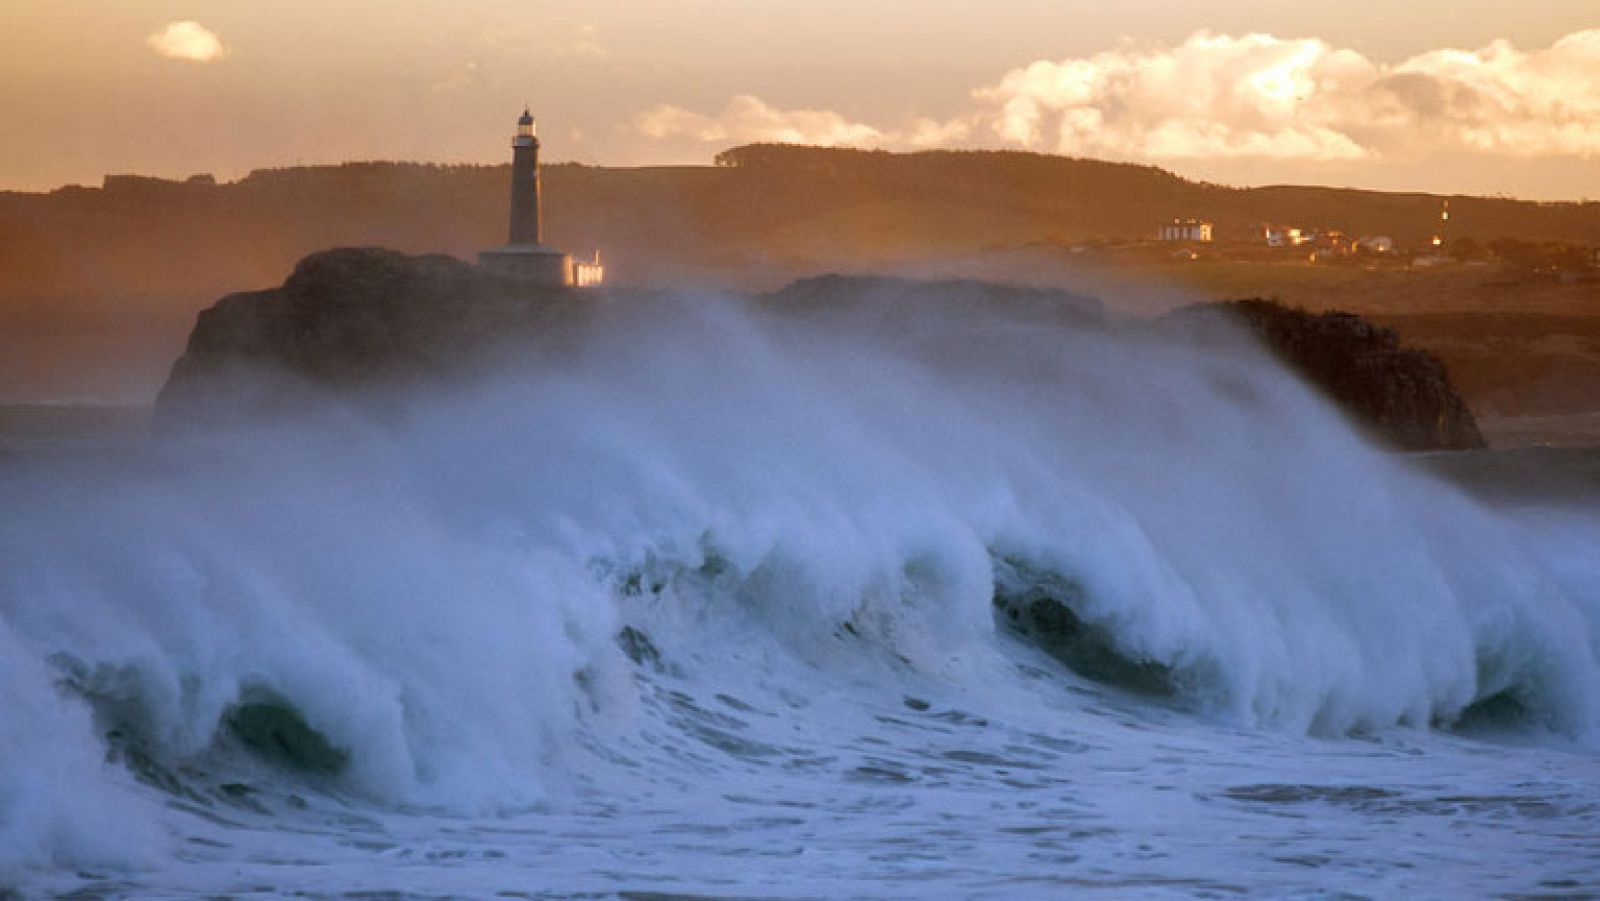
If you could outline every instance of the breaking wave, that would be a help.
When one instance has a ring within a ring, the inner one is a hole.
[[[699,693],[791,712],[819,683],[899,697],[910,683],[960,685],[998,705],[1035,704],[1039,675],[1230,726],[1322,734],[1497,724],[1591,742],[1600,719],[1600,533],[1591,517],[1491,511],[1365,442],[1329,407],[1246,343],[1190,343],[1129,328],[997,305],[770,312],[705,297],[664,297],[649,305],[605,309],[561,357],[518,360],[497,377],[392,397],[366,408],[312,402],[301,419],[192,434],[125,452],[0,467],[0,864],[134,860],[163,841],[161,801],[259,772],[365,803],[474,812],[512,810],[615,787],[638,762],[618,750],[639,734],[684,734],[750,760],[784,753],[781,737],[747,737],[690,700]],[[698,766],[687,751],[654,761],[657,768]]]

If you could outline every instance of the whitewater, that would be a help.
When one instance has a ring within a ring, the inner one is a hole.
[[[405,897],[868,898],[1113,896],[1440,897],[1600,892],[1600,511],[1584,504],[1487,503],[1372,445],[1325,402],[1244,338],[1213,326],[1182,334],[1021,305],[866,303],[779,310],[725,297],[683,293],[605,304],[542,352],[503,352],[465,377],[307,401],[296,415],[172,433],[113,447],[0,459],[0,895]]]

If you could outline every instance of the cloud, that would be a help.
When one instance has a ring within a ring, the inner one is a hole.
[[[480,64],[474,60],[465,63],[447,72],[444,76],[430,84],[429,88],[431,93],[437,96],[453,94],[472,88],[477,85],[480,80]]]
[[[1372,87],[1375,104],[1391,125],[1411,126],[1434,138],[1476,151],[1512,156],[1575,155],[1585,157],[1600,155],[1600,28],[1567,35],[1545,50],[1525,54],[1502,40],[1475,52],[1441,50],[1419,55],[1386,72]]]
[[[1571,34],[1547,49],[1526,54],[1499,40],[1478,51],[1434,50],[1393,65],[1379,64],[1356,52],[1312,38],[1284,39],[1259,33],[1236,37],[1199,32],[1178,45],[1128,45],[1086,57],[1036,62],[1006,72],[998,82],[974,91],[995,137],[1004,144],[1069,153],[1148,159],[1242,158],[1329,161],[1472,151],[1511,156],[1600,155],[1600,30]]]
[[[604,59],[610,56],[609,50],[598,41],[598,29],[592,24],[585,24],[580,27],[578,38],[568,49],[571,55],[592,59]]]
[[[973,124],[970,118],[959,118],[943,121],[927,118],[914,119],[906,128],[887,134],[886,139],[888,144],[921,149],[944,147],[965,143],[973,131]]]
[[[591,23],[583,23],[572,29],[564,29],[560,33],[532,31],[519,34],[520,40],[508,41],[502,37],[491,38],[492,43],[508,44],[525,52],[538,52],[569,63],[591,63],[611,59],[611,50],[602,42],[599,28]]]
[[[1337,97],[1372,77],[1372,65],[1353,51],[1337,51],[1318,39],[1282,40],[1262,33],[1236,37],[1198,33],[1177,47],[1126,47],[1085,58],[1038,62],[1007,72],[998,83],[975,91],[974,97],[992,109],[992,129],[1007,143],[1076,153],[1157,158],[1250,156],[1280,158],[1347,159],[1364,157],[1369,151],[1337,127]]]
[[[183,20],[169,23],[165,28],[147,38],[147,44],[157,53],[165,58],[197,62],[211,62],[224,56],[229,52],[218,36],[194,20]]]
[[[849,120],[834,111],[805,109],[786,110],[778,109],[751,95],[742,94],[733,97],[719,114],[710,116],[667,104],[661,104],[634,117],[633,126],[645,136],[656,139],[683,138],[708,143],[798,143],[825,146],[852,145],[877,145],[884,136],[877,128]]]
[[[930,118],[913,118],[897,129],[883,129],[853,121],[832,110],[808,109],[781,110],[752,95],[742,94],[734,97],[718,115],[707,115],[664,103],[633,117],[633,128],[647,137],[658,139],[686,139],[710,144],[751,143],[783,143],[836,146],[924,149],[964,142],[973,131],[973,123],[967,119],[938,120]]]
[[[1256,33],[1237,36],[1200,32],[1177,44],[1126,44],[1091,56],[1030,62],[971,92],[969,109],[949,120],[917,119],[895,127],[858,122],[828,109],[779,109],[752,95],[738,95],[714,116],[663,103],[633,118],[635,129],[647,136],[715,143],[780,142],[915,149],[960,143],[1158,162],[1208,160],[1333,163],[1441,159],[1466,153],[1519,159],[1600,156],[1600,33],[1599,29],[1570,34],[1544,49],[1524,52],[1501,40],[1473,52],[1441,48],[1389,65],[1316,38],[1284,38]]]

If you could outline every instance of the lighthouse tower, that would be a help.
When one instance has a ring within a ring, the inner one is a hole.
[[[541,191],[538,155],[540,147],[535,121],[526,107],[517,124],[517,131],[512,140],[513,153],[509,245],[538,245],[542,243],[541,215]]]
[[[512,139],[513,154],[510,197],[509,233],[507,245],[481,251],[479,255],[480,264],[495,274],[522,281],[545,285],[563,286],[600,284],[604,276],[597,257],[594,263],[575,262],[569,255],[543,244],[540,174],[538,156],[540,147],[534,118],[526,107],[517,123],[517,130]]]

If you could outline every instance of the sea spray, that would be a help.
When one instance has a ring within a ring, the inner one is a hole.
[[[731,743],[736,730],[696,703],[629,676],[648,667],[692,683],[742,677],[771,709],[798,708],[822,672],[937,681],[1023,702],[1038,689],[1019,684],[1008,630],[995,627],[997,591],[1070,584],[1056,600],[1112,660],[1162,673],[1186,714],[1237,726],[1325,734],[1453,724],[1480,701],[1505,698],[1526,726],[1589,739],[1598,725],[1593,523],[1533,522],[1486,509],[1363,442],[1330,407],[1244,340],[1198,345],[1130,326],[997,303],[765,310],[726,298],[666,294],[643,306],[603,305],[558,356],[506,357],[496,373],[348,398],[307,398],[302,415],[177,435],[126,456],[0,469],[0,623],[21,657],[6,707],[61,721],[41,741],[71,749],[45,762],[29,745],[10,745],[8,773],[75,772],[97,799],[105,754],[126,739],[163,767],[225,781],[237,767],[271,767],[296,786],[368,803],[472,813],[514,811],[632,783],[624,739],[686,733],[736,755],[786,755],[781,741]],[[97,836],[72,789],[48,818],[24,799],[0,807],[0,823],[38,855],[75,854]],[[686,750],[656,761],[688,781],[705,763]]]
[[[81,865],[124,868],[144,865],[165,849],[164,835],[155,825],[158,801],[140,796],[131,773],[109,764],[87,708],[64,697],[55,684],[58,677],[38,652],[0,620],[0,697],[4,698],[4,715],[0,717],[0,885],[13,884],[29,868]]]

